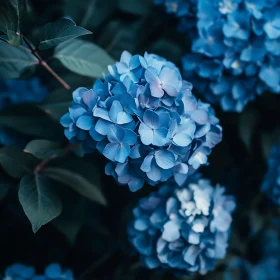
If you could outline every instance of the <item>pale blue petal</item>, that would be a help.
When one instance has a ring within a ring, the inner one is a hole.
[[[156,112],[149,110],[145,111],[145,112],[143,116],[143,120],[146,125],[151,128],[156,128],[158,126],[159,122],[160,118],[159,120],[159,116]]]
[[[109,119],[109,114],[107,109],[103,108],[98,108],[100,107],[96,108],[95,108],[93,112],[93,115],[96,117],[98,117],[104,120],[111,121],[110,117]]]
[[[123,108],[121,104],[118,100],[117,100],[113,101],[113,102],[109,111],[109,116],[111,120],[115,123],[117,123],[117,118],[119,113],[122,112],[123,112]]]
[[[72,122],[72,118],[71,120],[70,115],[68,112],[67,114],[63,115],[60,120],[61,125],[66,128],[69,127],[69,126]]]
[[[115,160],[120,163],[124,163],[129,155],[130,151],[130,148],[128,144],[127,143],[123,143],[119,145],[117,151],[115,155]]]
[[[90,130],[91,126],[92,128],[93,122],[93,117],[85,115],[78,118],[76,125],[81,129],[86,130]]]
[[[143,123],[141,123],[139,127],[139,130],[138,131],[140,135],[141,141],[144,145],[148,145],[152,144],[153,140],[153,131],[147,126]]]
[[[147,156],[146,156],[140,168],[141,168],[142,171],[147,172],[151,171],[151,167],[152,161],[154,157],[153,155],[149,155]]]
[[[177,145],[182,147],[186,147],[187,146],[191,143],[192,143],[192,139],[193,140],[188,134],[184,133],[177,133],[173,138],[173,142]]]
[[[118,152],[119,148],[119,144],[115,143],[109,143],[109,145],[108,143],[103,151],[103,155],[109,159],[114,162],[115,161],[115,157]]]
[[[105,120],[101,119],[99,119],[96,124],[95,126],[95,130],[100,134],[103,135],[107,135],[109,129],[113,124]]]
[[[160,147],[166,145],[167,141],[168,143],[168,139],[166,139],[166,137],[168,134],[168,129],[164,128],[158,128],[160,129],[155,129],[153,133],[152,131],[153,137],[152,144]]]
[[[161,150],[155,153],[155,159],[158,166],[164,169],[169,169],[175,166],[176,163],[174,154],[172,152],[165,150]]]
[[[107,136],[108,134],[108,140],[113,143],[119,143],[123,141],[125,134],[125,130],[120,127],[115,125],[111,125],[108,130]]]

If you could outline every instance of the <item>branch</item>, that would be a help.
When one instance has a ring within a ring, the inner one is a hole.
[[[34,56],[38,59],[40,64],[54,77],[57,81],[61,83],[61,84],[64,88],[69,90],[71,88],[56,72],[48,65],[46,61],[43,60],[41,56],[40,56],[36,50],[29,41],[24,35],[20,34],[22,37],[24,41]]]

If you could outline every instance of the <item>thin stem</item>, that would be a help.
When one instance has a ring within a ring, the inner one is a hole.
[[[62,86],[66,89],[70,89],[71,88],[56,72],[48,65],[46,61],[44,61],[40,55],[38,53],[36,49],[32,45],[29,41],[24,35],[20,34],[22,37],[24,41],[32,53],[38,60],[41,65],[59,82],[60,82]]]

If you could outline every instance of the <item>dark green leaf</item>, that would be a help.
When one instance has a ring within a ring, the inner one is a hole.
[[[83,0],[83,5],[81,5],[79,1],[65,0],[65,14],[70,16],[74,21],[80,25],[90,29],[96,28],[104,21],[110,17],[116,8],[117,4],[117,1],[107,0]]]
[[[58,141],[64,139],[63,129],[60,124],[51,119],[47,114],[43,112],[39,109],[34,106],[30,105],[20,105],[18,106],[10,107],[0,112],[0,124],[1,124],[14,129],[19,132],[24,134],[47,139]]]
[[[26,1],[24,0],[2,0],[0,6],[0,30],[5,33],[8,37],[8,42],[13,45],[19,45],[21,42],[21,37],[19,36],[20,30],[21,21],[26,8]]]
[[[44,169],[44,171],[45,175],[57,181],[67,185],[69,186],[84,196],[94,201],[103,205],[106,205],[106,202],[105,198],[102,193],[97,186],[95,186],[93,182],[91,182],[79,174],[67,169],[56,167],[48,167]]]
[[[30,142],[29,142],[25,148],[24,151],[33,155],[37,158],[40,159],[47,159],[56,157],[60,157],[66,154],[67,151],[64,149],[58,144],[54,142],[47,140],[34,140]]]
[[[39,174],[34,175],[25,175],[22,179],[20,183],[19,193],[18,194],[20,202],[26,215],[30,221],[32,225],[33,232],[36,233],[41,227],[60,215],[62,211],[62,206],[61,202],[58,197],[53,190],[54,186],[53,182],[47,178]]]
[[[113,63],[113,59],[102,49],[96,45],[90,42],[89,42],[76,39],[68,42],[63,43],[56,48],[54,56],[55,57],[60,60],[63,65],[70,70],[78,74],[91,77],[101,77],[103,72],[107,71],[107,66]]]
[[[29,52],[21,47],[12,46],[2,41],[0,41],[0,78],[3,79],[14,79],[20,77],[21,75],[27,67],[29,67],[38,63],[38,60]]]
[[[118,0],[119,9],[125,12],[138,15],[143,15],[150,11],[151,1],[145,0],[138,1],[124,0]]]
[[[7,179],[5,179],[1,178],[0,187],[0,201],[5,197],[8,192],[9,188],[11,184]]]
[[[66,18],[62,18],[54,22],[46,24],[40,31],[39,36],[40,43],[39,44],[39,49],[44,50],[55,46],[61,43],[77,37],[93,33],[81,27],[75,25],[77,24],[71,20]]]
[[[35,158],[31,155],[27,153],[25,153],[18,147],[5,147],[1,149],[0,150],[0,163],[4,170],[11,176],[15,178],[20,178],[26,174],[29,173],[33,172],[33,171],[37,164],[39,164],[39,160]]]

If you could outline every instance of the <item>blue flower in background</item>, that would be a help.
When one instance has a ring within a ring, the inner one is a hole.
[[[225,272],[225,280],[273,280],[280,279],[280,242],[279,227],[271,226],[266,225],[262,232],[258,236],[256,241],[257,248],[259,252],[259,259],[256,263],[252,263],[248,260],[243,258],[236,257],[230,260],[227,265]]]
[[[163,6],[168,14],[173,14],[180,19],[179,27],[179,31],[188,32],[188,37],[193,37],[196,33],[195,26],[196,28],[196,0],[153,0],[154,4]]]
[[[121,61],[108,67],[109,71],[104,82],[97,80],[92,89],[79,88],[73,92],[73,102],[68,113],[61,118],[61,123],[65,128],[65,134],[71,143],[82,142],[85,152],[92,152],[95,148],[111,161],[106,168],[106,174],[111,175],[121,184],[128,184],[131,191],[136,191],[142,187],[145,182],[154,185],[174,177],[177,183],[181,185],[186,181],[187,177],[202,165],[207,164],[207,159],[213,147],[222,140],[222,129],[219,125],[219,121],[210,105],[197,100],[192,93],[192,85],[182,79],[179,69],[172,63],[159,56],[147,53],[143,56],[131,54],[125,51],[121,57]]]
[[[47,266],[44,272],[44,274],[37,275],[34,267],[31,267],[16,263],[7,268],[5,271],[3,280],[53,280],[51,279],[60,280],[74,280],[74,276],[71,270],[67,269],[63,270],[60,265],[54,263]]]
[[[4,80],[0,81],[0,111],[10,106],[22,103],[41,102],[46,96],[48,91],[46,87],[43,86],[38,78],[34,78],[29,80]],[[19,146],[24,147],[28,141],[21,134],[9,128],[4,126],[0,126],[0,146]]]
[[[4,80],[0,81],[0,110],[12,105],[23,103],[37,102],[41,102],[46,96],[48,91],[46,87],[43,86],[38,78],[33,78],[28,80]]]
[[[142,261],[145,266],[151,269],[156,269],[160,268],[168,270],[177,275],[190,275],[197,272],[204,274],[214,269],[217,260],[225,258],[232,219],[231,214],[235,208],[235,201],[233,197],[224,195],[225,188],[219,186],[213,187],[209,180],[198,178],[193,178],[192,182],[188,183],[182,187],[177,187],[172,184],[167,184],[163,186],[157,191],[152,193],[149,197],[140,199],[138,205],[133,212],[134,218],[128,229],[128,233],[130,241],[141,256]]]
[[[268,161],[267,173],[265,175],[261,190],[276,204],[274,205],[280,206],[280,142],[279,144],[274,146],[271,151]]]
[[[250,0],[198,0],[194,6],[197,10],[196,15],[197,19],[196,26],[198,35],[192,41],[192,53],[185,56],[183,60],[183,64],[184,74],[186,78],[192,81],[196,89],[210,102],[219,103],[224,111],[234,111],[239,112],[243,110],[247,103],[255,99],[256,96],[262,94],[264,91],[269,90],[275,93],[280,93],[280,66],[279,53],[280,33],[279,29],[280,9],[280,2],[267,0],[256,1]]]

